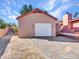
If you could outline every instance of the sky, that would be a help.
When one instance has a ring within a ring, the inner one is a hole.
[[[9,23],[13,23],[18,24],[18,20],[17,22],[16,17],[20,16],[20,13],[19,12],[23,5],[25,4],[29,5],[30,3],[33,7],[34,8],[39,8],[43,10],[47,10],[48,13],[57,18],[60,20],[62,20],[64,14],[67,12],[74,14],[75,12],[79,12],[79,0],[0,0],[0,18],[3,18],[5,22]]]

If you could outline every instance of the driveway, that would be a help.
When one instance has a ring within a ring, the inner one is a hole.
[[[79,42],[79,40],[78,39],[74,39],[62,36],[57,36],[59,37],[38,37],[38,39],[43,40],[53,41],[64,42],[75,42],[73,43],[78,42]]]
[[[64,42],[68,42],[79,43],[79,40],[77,39],[73,39],[61,36],[57,37],[56,36],[54,41]]]
[[[0,58],[4,52],[6,48],[8,43],[9,43],[9,41],[11,38],[13,34],[8,34],[2,38],[0,38]]]
[[[71,40],[70,38],[62,37],[51,38],[52,41],[48,40],[43,38],[44,39],[34,38],[20,38],[16,36],[13,36],[11,40],[10,39],[10,43],[5,51],[5,52],[2,57],[2,59],[26,59],[30,58],[35,59],[39,59],[41,58],[36,58],[36,56],[41,56],[37,54],[41,54],[43,58],[44,56],[45,58],[46,59],[79,59],[79,43],[74,43],[70,42],[75,40],[73,39]],[[64,42],[59,42],[62,41]]]

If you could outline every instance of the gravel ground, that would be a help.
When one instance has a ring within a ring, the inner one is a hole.
[[[79,59],[79,43],[69,42],[67,42],[67,41],[71,41],[71,39],[67,40],[69,38],[61,37],[57,38],[53,39],[55,38],[51,39],[55,41],[49,41],[46,39],[31,38],[18,38],[17,36],[13,36],[11,40],[10,41],[10,42],[7,47],[5,51],[5,52],[1,58],[2,59]],[[64,41],[66,39],[66,42],[64,42],[60,42],[63,40]],[[74,41],[73,38],[72,41]]]

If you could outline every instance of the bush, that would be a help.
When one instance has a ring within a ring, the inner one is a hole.
[[[18,27],[16,26],[12,26],[13,32],[16,33],[18,32]]]

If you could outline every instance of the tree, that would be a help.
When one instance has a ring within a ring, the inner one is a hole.
[[[77,17],[79,13],[77,12],[75,12],[74,17]]]
[[[29,7],[30,12],[33,8],[31,4],[30,3]]]
[[[25,4],[20,11],[20,13],[21,15],[28,12],[32,10],[33,8],[31,4],[29,5]]]
[[[6,25],[3,19],[1,17],[0,19],[0,28],[5,28]]]
[[[9,26],[15,34],[16,33],[18,32],[18,26],[14,23],[6,23],[8,27]]]
[[[47,13],[48,13],[46,9],[45,11]]]
[[[1,17],[0,19],[0,29],[3,29],[8,26],[12,28],[13,32],[16,33],[18,32],[18,26],[16,24],[12,23],[5,23],[3,19]]]

